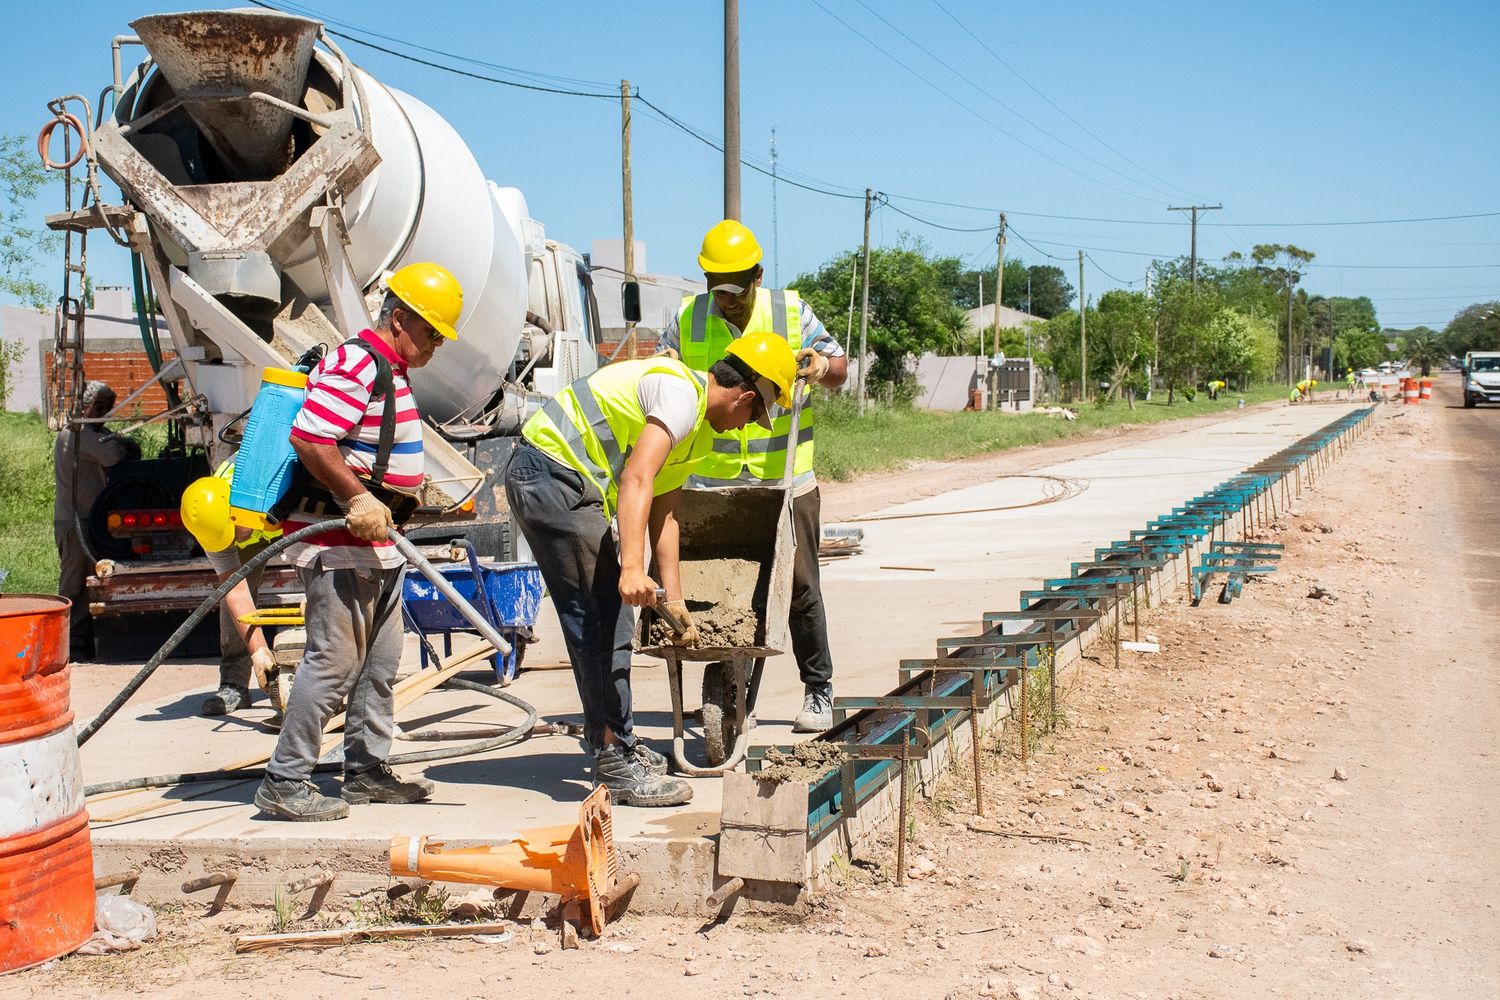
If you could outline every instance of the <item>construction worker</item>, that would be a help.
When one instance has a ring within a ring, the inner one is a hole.
[[[440,345],[455,338],[464,293],[451,272],[436,263],[415,263],[392,274],[376,326],[327,354],[309,374],[306,399],[292,426],[290,443],[311,481],[296,489],[282,527],[288,534],[310,523],[344,514],[348,527],[312,536],[285,551],[297,571],[306,596],[306,646],[285,711],[281,732],[254,801],[264,812],[289,820],[333,820],[347,816],[349,803],[413,803],[428,798],[434,786],[429,780],[399,778],[387,765],[394,723],[393,687],[403,643],[400,603],[406,561],[388,537],[415,509],[424,478],[421,422],[406,374],[429,363]],[[323,795],[309,779],[319,757],[324,724],[347,699],[341,800]]]
[[[263,576],[263,566],[239,582],[226,596],[219,608],[220,669],[218,689],[204,701],[199,711],[205,716],[223,716],[252,705],[250,682],[252,675],[270,696],[278,718],[284,707],[272,682],[278,666],[260,628],[242,623],[239,618],[256,610],[256,598]],[[181,509],[184,524],[200,543],[221,584],[283,533],[279,528],[253,529],[231,524],[229,494],[235,464],[232,458],[222,463],[212,476],[193,482],[183,494]]]
[[[762,251],[753,233],[739,222],[723,219],[705,234],[699,257],[709,291],[684,298],[678,315],[661,334],[658,351],[681,358],[692,370],[707,371],[739,337],[758,332],[773,332],[791,346],[810,383],[833,389],[845,383],[848,357],[796,291],[763,289]],[[832,662],[819,576],[820,496],[814,473],[814,428],[812,414],[804,402],[793,464],[793,515],[796,543],[789,621],[793,650],[804,687],[803,705],[792,726],[795,732],[821,732],[832,726]],[[752,426],[718,435],[710,455],[689,481],[689,486],[710,488],[781,481],[788,459],[786,448],[791,420],[787,407],[772,408],[770,429]]]
[[[1210,400],[1217,400],[1220,393],[1226,386],[1226,382],[1222,380],[1212,380],[1207,383],[1207,387],[1209,394]]]
[[[1345,380],[1350,400],[1354,398],[1357,385],[1357,378],[1354,371],[1351,367],[1346,370]]]
[[[1312,390],[1317,386],[1317,381],[1313,379],[1306,379],[1296,383],[1296,389],[1299,399],[1303,401],[1310,401],[1312,398]]]
[[[86,591],[86,580],[93,569],[93,561],[82,536],[82,522],[90,517],[93,506],[105,487],[107,469],[125,460],[140,458],[140,446],[130,438],[108,433],[99,421],[114,409],[117,397],[113,389],[101,381],[87,381],[79,401],[83,423],[70,423],[60,431],[54,445],[54,538],[60,558],[59,594],[72,602],[70,610],[70,658],[80,661],[94,656],[92,624]]]
[[[564,388],[527,421],[504,478],[510,511],[536,559],[559,618],[582,704],[586,740],[593,753],[593,782],[608,787],[616,804],[668,807],[689,801],[693,792],[687,782],[666,776],[666,758],[645,746],[633,733],[630,671],[636,607],[655,605],[658,581],[647,574],[648,538],[666,605],[688,628],[671,641],[692,647],[698,638],[680,587],[676,509],[682,485],[714,444],[714,434],[737,429],[752,421],[769,428],[771,406],[788,406],[797,368],[794,356],[783,338],[765,332],[740,338],[704,376],[679,361],[662,357],[614,363]],[[618,553],[611,534],[610,518],[618,521]]]

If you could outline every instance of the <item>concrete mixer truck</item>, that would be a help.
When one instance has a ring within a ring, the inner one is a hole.
[[[49,404],[56,421],[72,414],[86,373],[84,311],[72,291],[81,283],[82,246],[90,230],[105,229],[134,254],[142,337],[168,401],[168,441],[163,456],[117,466],[95,510],[80,515],[80,530],[98,565],[89,590],[95,619],[116,619],[191,609],[212,589],[212,576],[175,514],[182,488],[234,450],[265,367],[289,367],[322,345],[329,349],[368,325],[388,274],[409,261],[439,260],[454,272],[466,291],[458,338],[438,364],[413,372],[412,384],[426,420],[424,443],[428,471],[446,499],[411,536],[437,546],[463,535],[485,556],[514,557],[496,476],[522,422],[553,390],[597,367],[597,312],[587,263],[575,250],[547,239],[519,190],[489,181],[456,131],[433,109],[354,66],[317,21],[270,11],[203,11],[140,17],[113,45],[114,80],[101,99],[114,108],[92,128],[83,98],[54,101],[55,123],[69,133],[84,186],[84,207],[50,216],[48,223],[68,236]],[[100,172],[120,186],[122,204],[103,204],[96,178]],[[296,586],[291,573],[272,573],[263,593],[284,594]],[[147,56],[134,70],[122,71],[122,52],[139,44]],[[80,101],[84,113],[72,115],[66,100]]]

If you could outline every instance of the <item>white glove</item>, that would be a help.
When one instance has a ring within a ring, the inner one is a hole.
[[[351,534],[360,539],[369,542],[388,541],[390,530],[394,528],[393,514],[388,507],[368,492],[362,492],[347,500],[347,527]]]
[[[273,694],[274,679],[278,666],[274,653],[268,648],[262,647],[253,651],[250,657],[252,671],[258,685],[261,689],[269,694]]]
[[[830,364],[827,358],[812,348],[802,348],[796,355],[799,368],[798,373],[798,378],[804,378],[811,384],[819,384],[829,371]]]

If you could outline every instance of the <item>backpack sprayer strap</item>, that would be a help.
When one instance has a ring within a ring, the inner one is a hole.
[[[415,512],[419,505],[416,498],[384,488],[384,480],[393,450],[396,424],[396,404],[393,372],[389,360],[362,338],[351,338],[343,343],[343,347],[357,347],[370,355],[377,369],[371,388],[372,401],[377,395],[383,398],[383,403],[377,452],[368,477],[360,477],[370,491],[391,510],[397,526],[404,524]],[[266,518],[272,523],[278,523],[295,510],[331,517],[341,516],[342,511],[333,495],[298,462],[295,466],[288,490],[268,513]]]

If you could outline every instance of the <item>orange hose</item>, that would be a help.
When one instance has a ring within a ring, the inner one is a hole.
[[[59,112],[56,118],[46,124],[39,134],[37,142],[38,154],[47,168],[65,170],[74,166],[85,156],[88,148],[88,140],[84,127],[78,118],[70,113]],[[78,151],[65,163],[54,163],[49,156],[49,146],[53,130],[58,124],[63,124],[72,129],[78,134],[80,142]]]

